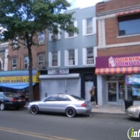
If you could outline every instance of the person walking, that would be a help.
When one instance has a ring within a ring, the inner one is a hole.
[[[96,102],[95,95],[95,87],[93,86],[89,92],[90,94],[90,101],[94,103],[94,105],[98,108],[99,107]]]

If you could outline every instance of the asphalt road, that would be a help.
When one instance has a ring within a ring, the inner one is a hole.
[[[127,136],[127,132],[130,127],[136,128],[134,129],[139,131],[140,127],[140,120],[134,119],[130,119],[125,115],[119,115],[103,114],[95,113],[90,117],[87,115],[78,116],[74,118],[68,118],[64,115],[60,114],[49,114],[43,113],[36,115],[32,115],[25,109],[21,110],[12,110],[0,111],[0,140],[128,140]],[[135,139],[132,140],[136,140],[136,137]]]

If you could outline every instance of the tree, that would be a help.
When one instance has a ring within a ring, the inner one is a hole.
[[[55,34],[59,33],[59,29],[61,29],[68,32],[74,32],[78,33],[78,29],[72,25],[74,20],[72,16],[73,14],[74,13],[69,13],[63,12],[71,5],[65,0],[0,0],[0,25],[8,30],[3,34],[2,40],[3,39],[8,40],[12,40],[12,45],[17,49],[24,45],[26,46],[28,50],[29,64],[29,101],[30,101],[34,100],[32,84],[32,53],[31,49],[33,45],[37,45],[39,44],[35,41],[37,40],[36,38],[38,33],[46,30],[46,29]],[[27,43],[22,43],[25,42]]]

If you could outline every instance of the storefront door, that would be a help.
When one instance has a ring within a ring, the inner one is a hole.
[[[118,88],[117,88],[118,86],[118,82],[116,81],[108,81],[107,84],[107,99],[109,103],[117,103],[118,101]]]

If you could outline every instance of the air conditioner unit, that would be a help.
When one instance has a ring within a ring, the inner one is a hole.
[[[39,64],[38,67],[38,69],[45,69],[47,67],[43,64]]]
[[[52,41],[53,40],[57,40],[58,39],[58,35],[54,34],[52,35],[51,36]]]
[[[94,64],[94,58],[88,58],[87,60],[87,64]]]
[[[12,67],[12,70],[16,70],[18,68],[16,67]]]
[[[74,65],[74,60],[69,60],[69,65]]]

